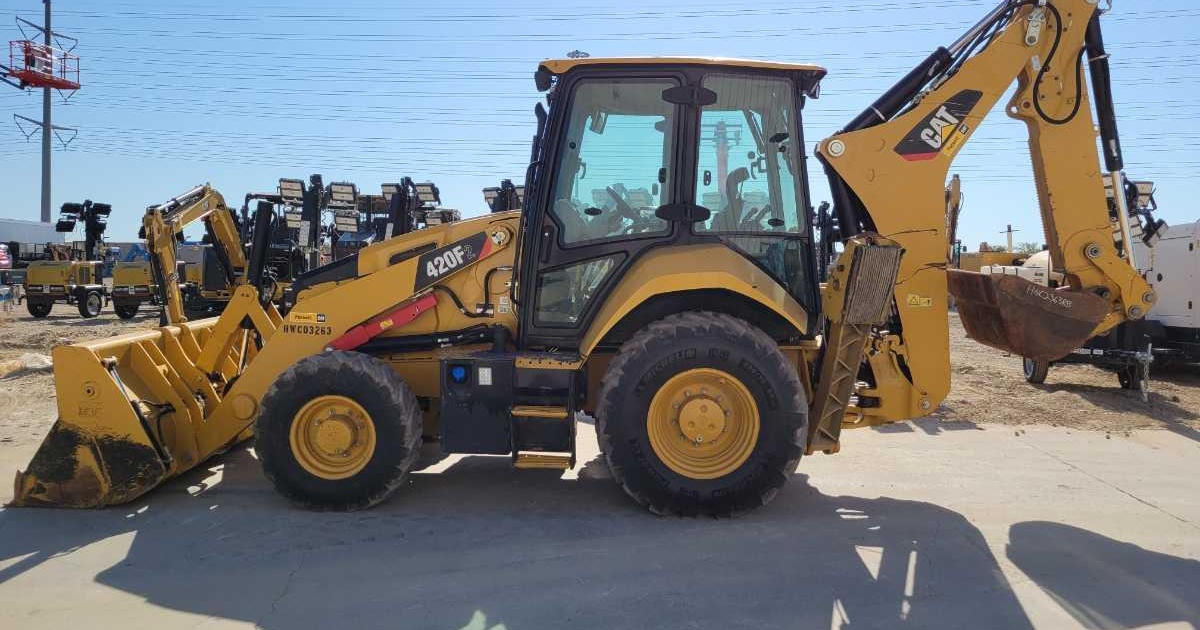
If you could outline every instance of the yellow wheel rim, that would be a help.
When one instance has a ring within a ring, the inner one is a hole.
[[[361,405],[349,398],[337,395],[324,395],[311,400],[294,416],[289,434],[291,450],[296,459],[307,472],[324,479],[335,480],[351,477],[363,469],[373,456],[376,446],[376,431],[370,416]]]
[[[647,419],[647,429],[651,447],[660,460],[674,472],[692,479],[715,479],[731,473],[745,463],[757,444],[760,427],[758,408],[749,390],[736,378],[720,370],[705,368],[696,368],[677,374],[665,383],[652,398]]]

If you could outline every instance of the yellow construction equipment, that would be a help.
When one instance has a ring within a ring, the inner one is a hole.
[[[151,256],[151,267],[159,300],[164,306],[164,322],[173,324],[186,322],[184,291],[187,279],[180,277],[177,244],[182,239],[184,227],[196,221],[203,221],[211,249],[219,263],[220,271],[230,287],[244,282],[246,259],[237,222],[233,213],[226,204],[222,195],[208,184],[193,187],[185,193],[162,204],[147,208],[140,233]]]
[[[76,251],[67,245],[48,243],[46,249],[49,260],[36,261],[29,264],[24,284],[24,291],[28,312],[35,318],[47,317],[56,301],[77,306],[80,316],[86,318],[97,317],[109,298],[103,282],[103,267],[99,247],[112,209],[111,205],[86,200],[82,203],[67,202],[61,206],[55,230],[61,233],[72,233],[81,222],[85,231],[85,242],[81,251]]]
[[[148,261],[118,262],[113,268],[111,298],[115,313],[122,319],[132,319],[137,313],[142,304],[160,305],[158,289],[153,276],[152,264]]]
[[[24,282],[24,297],[29,314],[36,318],[48,317],[55,301],[77,306],[80,316],[90,318],[98,316],[107,300],[107,293],[104,286],[102,272],[103,265],[102,261],[76,260],[44,260],[29,263]]]
[[[259,212],[245,276],[222,316],[54,350],[59,419],[26,471],[17,475],[15,505],[100,506],[128,501],[252,434],[264,472],[279,491],[300,504],[329,510],[372,506],[398,488],[415,461],[422,434],[437,435],[444,452],[505,455],[519,468],[565,468],[574,464],[576,412],[593,414],[601,450],[617,482],[634,500],[659,514],[734,514],[774,498],[804,453],[838,451],[841,430],[926,416],[949,391],[948,275],[968,330],[979,340],[1025,354],[1067,352],[1089,336],[1147,312],[1155,297],[1117,244],[1106,198],[1090,101],[1094,100],[1109,173],[1120,179],[1121,161],[1096,0],[1006,0],[948,48],[940,48],[840,132],[818,144],[816,153],[830,180],[841,253],[828,270],[816,258],[801,112],[826,72],[816,65],[706,58],[575,58],[544,61],[534,77],[549,106],[537,108],[537,132],[522,210],[492,214],[391,238],[295,278],[286,318],[264,297],[268,218]],[[1053,265],[1065,274],[1065,287],[1054,291],[949,269],[945,185],[951,161],[1014,80],[1018,86],[1007,111],[1026,124]],[[1085,57],[1092,74],[1090,95],[1083,77]]]

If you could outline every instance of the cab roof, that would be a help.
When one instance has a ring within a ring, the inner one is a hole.
[[[827,74],[826,68],[812,64],[794,63],[722,57],[583,57],[581,58],[548,59],[541,62],[540,66],[554,74],[561,74],[579,66],[611,65],[706,65],[763,69],[807,73],[819,80]]]

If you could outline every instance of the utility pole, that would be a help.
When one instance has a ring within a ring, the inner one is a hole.
[[[51,140],[52,123],[51,112],[51,87],[47,86],[43,88],[42,143],[41,204],[41,222],[49,224],[51,215],[51,172],[52,164],[51,151],[52,147]],[[48,49],[52,47],[51,0],[43,0],[44,6],[44,23],[43,28],[44,44]]]
[[[10,53],[15,67],[0,65],[0,80],[20,89],[41,88],[43,93],[42,118],[39,122],[24,116],[13,115],[18,127],[28,140],[36,131],[26,132],[20,121],[32,123],[42,134],[41,142],[42,162],[40,221],[48,224],[51,218],[52,148],[52,135],[58,137],[65,147],[74,137],[64,140],[57,132],[70,131],[77,134],[77,130],[54,125],[52,121],[52,89],[72,91],[80,89],[79,76],[79,58],[71,53],[78,40],[53,31],[51,26],[52,10],[51,0],[42,0],[44,5],[44,24],[40,26],[18,17],[17,24],[25,39],[10,42]],[[25,32],[26,25],[42,34],[42,43],[38,43]],[[69,40],[72,44],[70,49],[62,50],[53,46],[57,40]]]
[[[1013,239],[1013,233],[1021,230],[1014,230],[1011,224],[1007,224],[1007,230],[1000,232],[1007,235],[1007,250],[1009,253],[1013,253],[1014,246]]]

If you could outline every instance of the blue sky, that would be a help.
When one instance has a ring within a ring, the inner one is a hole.
[[[747,4],[619,0],[548,4],[531,0],[451,3],[279,0],[144,2],[139,0],[81,1],[55,1],[55,29],[79,37],[84,87],[65,104],[56,101],[54,122],[80,129],[69,148],[56,147],[53,206],[86,198],[112,203],[111,240],[133,239],[143,209],[207,180],[237,206],[245,192],[274,190],[278,178],[322,173],[327,181],[354,180],[364,192],[378,193],[378,184],[405,176],[438,182],[446,204],[473,216],[484,211],[480,188],[523,177],[537,96],[531,77],[538,60],[579,49],[594,55],[689,54],[754,57],[820,63],[831,69],[820,98],[805,110],[810,143],[833,132],[936,46],[949,43],[993,5],[992,0],[768,0]],[[1200,219],[1192,200],[1200,196],[1195,172],[1200,165],[1200,39],[1200,6],[1192,0],[1118,0],[1105,22],[1129,176],[1157,181],[1161,216],[1173,224]],[[960,231],[970,250],[984,240],[1000,244],[1005,223],[1020,229],[1016,241],[1042,241],[1023,125],[996,112],[959,156],[952,171],[962,174],[967,201]],[[37,219],[40,195],[39,141],[26,141],[11,120],[14,113],[39,118],[41,96],[0,85],[0,217]],[[41,22],[39,0],[0,0],[0,29],[16,40],[13,14]],[[814,203],[829,198],[824,179],[813,179]]]

